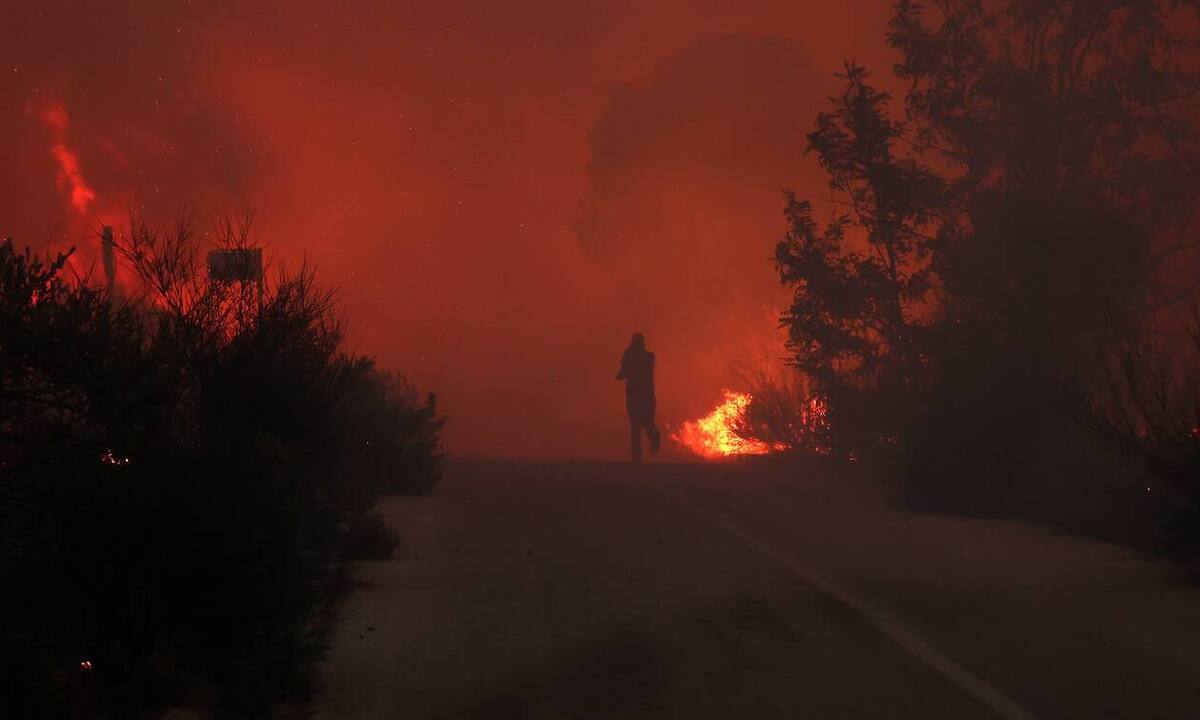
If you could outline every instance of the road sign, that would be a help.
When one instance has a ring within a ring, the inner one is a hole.
[[[251,249],[215,250],[208,252],[208,270],[210,279],[220,281],[262,282],[263,277],[262,248]]]

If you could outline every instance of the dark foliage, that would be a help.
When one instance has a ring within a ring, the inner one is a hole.
[[[1197,153],[1198,45],[1192,4],[1141,0],[1086,2],[942,0],[927,7],[903,0],[896,4],[888,40],[901,58],[894,71],[907,87],[903,120],[857,66],[847,66],[845,91],[817,121],[808,141],[847,210],[820,228],[812,217],[812,206],[788,194],[786,215],[792,227],[776,253],[782,279],[796,295],[785,317],[795,361],[829,401],[831,425],[838,445],[862,451],[894,438],[905,452],[909,490],[944,497],[958,493],[983,508],[1003,505],[1015,482],[1074,444],[1062,441],[1089,427],[1104,445],[1165,481],[1172,490],[1196,499],[1196,437],[1200,356],[1188,318],[1200,287],[1193,227],[1200,190],[1200,157]]]
[[[155,229],[135,219],[120,251],[140,282],[139,290],[119,298],[64,275],[65,256],[46,261],[0,244],[0,486],[3,536],[0,670],[7,688],[0,714],[6,717],[121,717],[153,714],[157,707],[178,703],[206,705],[227,716],[253,717],[304,692],[307,668],[320,651],[320,614],[338,575],[338,527],[359,520],[381,490],[427,490],[438,478],[438,419],[432,395],[422,403],[402,380],[344,352],[334,296],[316,285],[310,269],[268,280],[263,288],[207,281],[189,223]],[[248,244],[248,224],[226,223],[217,226],[220,243],[235,247]]]
[[[908,420],[906,411],[922,375],[917,312],[931,294],[929,260],[933,239],[924,232],[941,206],[943,185],[939,177],[895,149],[904,126],[888,118],[889,95],[871,87],[867,71],[850,63],[842,74],[847,86],[832,112],[818,115],[816,130],[809,134],[809,146],[830,176],[830,188],[839,193],[848,212],[835,215],[822,229],[812,217],[812,205],[788,192],[785,213],[791,229],[777,247],[776,260],[783,282],[794,290],[793,304],[784,316],[795,366],[814,381],[830,403],[832,423],[840,429],[839,444],[851,446],[893,434]]]
[[[359,560],[378,560],[390,557],[399,542],[397,536],[378,512],[371,512],[354,517],[348,524],[341,534],[340,546],[343,556],[348,559]]]
[[[751,398],[742,417],[735,422],[734,433],[745,439],[760,442],[771,448],[823,454],[829,450],[830,436],[826,403],[815,394],[808,376],[769,364],[763,364],[741,374],[739,386],[747,390]]]

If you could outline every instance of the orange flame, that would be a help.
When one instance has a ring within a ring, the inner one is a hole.
[[[771,452],[772,448],[763,442],[741,437],[736,432],[737,425],[744,416],[752,398],[751,394],[724,389],[724,401],[705,417],[684,423],[678,432],[673,435],[675,440],[700,456],[711,459],[741,455],[759,455]]]
[[[60,190],[66,193],[73,208],[79,213],[85,213],[97,195],[84,178],[77,153],[70,147],[68,133],[70,119],[65,106],[60,102],[53,102],[44,110],[41,117],[43,122],[54,134],[54,141],[49,152],[59,165],[58,183]]]

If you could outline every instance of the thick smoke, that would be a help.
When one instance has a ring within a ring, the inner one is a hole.
[[[643,329],[660,358],[660,408],[664,421],[675,423],[705,412],[731,380],[728,365],[772,338],[781,296],[768,259],[780,227],[780,186],[824,193],[803,154],[803,134],[835,83],[830,74],[860,46],[879,47],[886,2],[825,4],[715,2],[699,13],[691,3],[456,0],[443,3],[363,2],[337,11],[317,2],[211,3],[165,2],[0,3],[0,125],[5,161],[0,169],[0,233],[36,247],[95,244],[95,227],[135,209],[166,220],[187,203],[199,210],[255,208],[260,237],[285,264],[314,263],[323,281],[340,287],[353,345],[439,393],[450,417],[449,448],[463,454],[620,456],[624,417],[614,364],[631,330]],[[55,130],[44,117],[57,106],[69,117],[67,140],[93,198],[81,212],[61,185]]]
[[[829,75],[816,72],[802,43],[773,37],[723,36],[703,39],[661,63],[645,85],[614,87],[607,110],[591,132],[590,187],[578,210],[576,229],[584,253],[608,271],[626,297],[628,317],[659,342],[675,375],[663,377],[663,386],[678,412],[693,416],[720,399],[721,385],[732,382],[730,366],[757,360],[764,349],[778,347],[777,316],[786,301],[769,258],[781,229],[781,189],[786,185],[820,193],[822,179],[804,152],[804,136],[831,83]]]

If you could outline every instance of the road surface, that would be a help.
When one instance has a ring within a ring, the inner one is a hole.
[[[357,564],[323,670],[313,711],[320,718],[1200,718],[1200,593],[1168,566],[1127,549],[1020,523],[905,514],[889,507],[874,485],[816,470],[784,470],[773,461],[724,465],[498,461],[456,463],[432,497],[385,499],[382,509],[403,540],[393,560]]]

